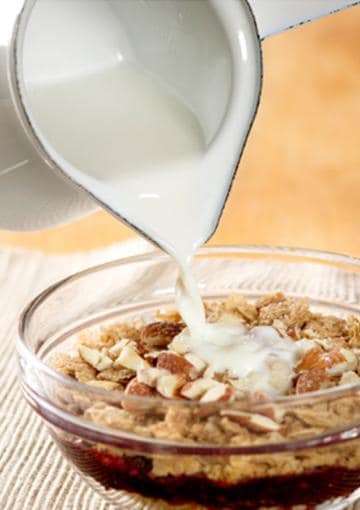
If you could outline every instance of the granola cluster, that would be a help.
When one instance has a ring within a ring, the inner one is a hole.
[[[128,395],[162,398],[166,405],[128,399],[121,394],[117,404],[101,401],[80,405],[79,410],[85,418],[99,425],[103,425],[149,438],[162,439],[184,443],[242,446],[295,440],[317,435],[329,430],[343,427],[360,416],[360,393],[355,391],[352,395],[314,404],[273,404],[266,394],[245,390],[227,373],[213,373],[204,361],[193,353],[184,351],[176,336],[185,328],[178,313],[171,311],[157,313],[155,322],[111,325],[100,332],[86,332],[79,338],[75,353],[57,353],[52,361],[54,367],[61,373],[86,384],[107,390],[119,390]],[[243,324],[251,328],[258,326],[272,326],[282,336],[307,345],[304,354],[295,367],[292,387],[287,392],[288,396],[360,382],[360,320],[353,316],[343,319],[312,312],[306,299],[298,300],[277,293],[260,298],[256,303],[247,302],[241,295],[231,295],[226,301],[206,303],[207,321],[231,324]],[[153,455],[153,474],[157,476],[185,474],[201,474],[215,480],[225,480],[231,484],[241,479],[301,472],[308,469],[334,465],[360,468],[360,445],[358,440],[336,446],[287,452],[271,455],[250,455],[203,459],[193,456],[186,456],[175,463],[167,455]],[[113,453],[124,453],[108,446],[97,445]],[[281,379],[281,365],[273,374]],[[196,406],[184,406],[182,401],[192,401]],[[77,399],[73,394],[71,405]]]

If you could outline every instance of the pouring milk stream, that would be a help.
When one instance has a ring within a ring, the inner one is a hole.
[[[347,1],[285,0],[194,0],[153,0],[63,1],[37,0],[26,4],[19,23],[18,43],[15,49],[19,91],[17,107],[29,137],[38,147],[46,165],[55,167],[72,180],[60,186],[79,185],[119,218],[131,225],[173,256],[180,268],[176,292],[178,308],[187,326],[181,340],[218,369],[249,370],[264,372],[270,355],[289,362],[297,356],[293,342],[283,342],[280,350],[276,347],[276,332],[268,327],[249,332],[242,326],[206,323],[204,307],[190,268],[193,253],[214,233],[257,109],[261,87],[262,66],[260,38],[303,21],[355,3]],[[12,173],[1,171],[3,178]],[[56,20],[56,26],[45,21]],[[259,35],[254,16],[259,23]],[[266,379],[262,389],[268,389]]]

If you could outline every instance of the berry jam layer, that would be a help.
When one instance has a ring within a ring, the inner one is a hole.
[[[286,510],[296,505],[303,505],[309,510],[326,501],[340,497],[347,497],[360,486],[360,471],[339,467],[318,468],[310,472],[299,474],[262,478],[246,481],[233,485],[217,482],[198,476],[176,476],[155,477],[151,474],[152,460],[143,456],[116,456],[92,447],[61,441],[60,446],[66,455],[84,474],[92,477],[108,489],[122,490],[151,498],[165,500],[168,504],[177,505],[190,503],[202,505],[210,510],[239,510],[248,509],[257,510],[262,507],[275,507]]]

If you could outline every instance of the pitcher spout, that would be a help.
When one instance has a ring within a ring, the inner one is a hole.
[[[360,0],[249,0],[250,7],[251,6],[257,22],[260,35],[262,39],[272,35],[289,29],[302,24],[356,5],[360,4]]]

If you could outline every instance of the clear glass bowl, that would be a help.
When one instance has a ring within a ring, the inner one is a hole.
[[[87,482],[106,500],[123,509],[175,508],[244,509],[275,508],[344,508],[360,495],[360,384],[267,402],[269,408],[281,411],[293,428],[291,435],[262,431],[255,442],[236,426],[223,420],[225,413],[238,408],[254,415],[264,413],[264,404],[252,401],[206,404],[135,397],[91,387],[56,373],[47,362],[54,352],[70,349],[80,331],[107,323],[141,317],[148,320],[152,311],[172,304],[176,271],[173,261],[163,253],[154,253],[120,260],[81,272],[51,287],[35,299],[25,310],[21,319],[18,347],[23,391],[28,402],[43,419],[59,448]],[[201,250],[194,263],[194,271],[204,299],[217,300],[237,291],[251,301],[261,295],[279,290],[296,297],[309,296],[312,308],[328,314],[343,316],[350,314],[360,315],[360,260],[328,253],[290,249],[250,247],[219,247]],[[188,426],[205,427],[209,434],[206,440],[191,441],[175,431]],[[121,406],[125,403],[136,409],[134,423],[124,423]],[[105,424],[93,418],[110,407],[114,418]],[[218,437],[213,432],[222,419],[223,434]],[[159,427],[157,437],[148,433],[155,427]]]

